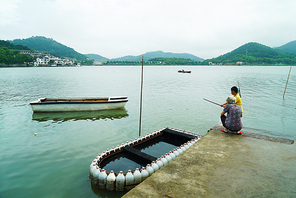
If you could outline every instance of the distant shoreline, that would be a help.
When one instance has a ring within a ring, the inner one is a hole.
[[[32,65],[26,64],[6,64],[0,63],[0,67],[34,67]]]
[[[142,65],[90,65],[72,66],[52,66],[48,65],[44,66],[35,66],[24,64],[0,64],[0,68],[15,68],[19,67],[23,68],[28,67],[34,67],[38,68],[43,67],[49,67],[53,68],[60,67],[87,67],[91,66],[98,67],[106,67],[123,66],[133,66],[137,67]],[[232,67],[239,66],[237,67],[251,66],[255,66],[253,67],[260,66],[296,66],[294,65],[229,65],[225,64],[227,65],[143,65],[146,66],[157,66],[168,67],[172,66],[185,67],[198,67],[202,66],[213,67],[218,66],[216,67],[224,66],[228,66]]]

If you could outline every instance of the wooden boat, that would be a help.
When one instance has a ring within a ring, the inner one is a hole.
[[[66,97],[64,98],[41,98],[36,101],[31,102],[30,104],[34,112],[58,112],[81,111],[94,111],[101,110],[118,109],[123,108],[128,100],[128,98],[126,97],[78,97],[70,98]]]
[[[178,73],[191,73],[191,71],[179,70],[178,69]]]

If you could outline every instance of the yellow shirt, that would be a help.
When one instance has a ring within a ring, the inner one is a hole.
[[[243,111],[242,102],[240,97],[238,93],[236,96],[234,96],[236,99],[236,105],[239,105],[241,108],[243,114]]]

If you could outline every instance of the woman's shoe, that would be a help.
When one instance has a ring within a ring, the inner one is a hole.
[[[220,130],[225,133],[227,133],[229,132],[225,129]]]
[[[239,131],[235,133],[237,134],[235,135],[239,135],[243,134]]]

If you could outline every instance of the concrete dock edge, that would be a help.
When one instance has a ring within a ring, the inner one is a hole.
[[[213,127],[203,138],[192,146],[185,152],[124,195],[123,197],[216,197],[292,197],[296,195],[296,178],[294,177],[296,170],[296,148],[295,144],[282,144],[278,142],[266,141],[244,135],[227,134],[220,131],[219,127]]]

